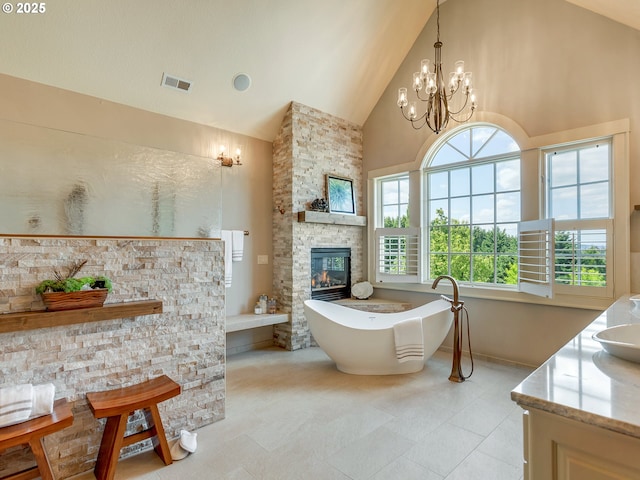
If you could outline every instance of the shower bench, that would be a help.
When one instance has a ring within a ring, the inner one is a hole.
[[[227,317],[226,320],[226,333],[234,332],[283,323],[289,322],[289,315],[285,313],[277,313],[275,314],[245,314]]]
[[[273,325],[285,323],[289,321],[289,314],[285,313],[267,314],[254,314],[252,313],[226,317],[226,323],[227,343],[226,347],[227,355],[273,346]],[[271,325],[271,329],[267,328]]]

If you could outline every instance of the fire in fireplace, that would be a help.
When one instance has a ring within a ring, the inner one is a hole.
[[[350,262],[351,252],[350,248],[311,248],[311,298],[314,299],[330,301],[346,298],[350,298],[351,292],[351,283],[350,279],[351,275],[351,269]]]

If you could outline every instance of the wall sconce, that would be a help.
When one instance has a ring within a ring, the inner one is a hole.
[[[221,144],[219,148],[219,153],[217,159],[221,161],[221,165],[227,167],[231,167],[234,165],[242,165],[241,160],[242,150],[241,146],[236,147],[234,156],[225,156],[226,146]]]

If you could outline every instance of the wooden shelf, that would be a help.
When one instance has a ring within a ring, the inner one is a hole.
[[[145,300],[140,301],[106,304],[101,307],[59,311],[35,311],[12,313],[0,315],[0,333],[46,328],[58,326],[123,318],[162,313],[162,300]]]
[[[302,211],[298,213],[298,222],[305,223],[314,223],[329,224],[355,226],[366,226],[366,216],[361,216],[342,214],[338,214],[314,211]]]

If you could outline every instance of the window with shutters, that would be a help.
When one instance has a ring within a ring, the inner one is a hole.
[[[613,226],[612,218],[611,163],[611,142],[607,140],[545,150],[547,217],[555,219],[554,244],[554,291],[591,295],[595,294],[608,295],[613,291],[609,273],[609,267],[611,263]]]
[[[391,168],[382,169],[380,177],[370,172],[374,212],[369,248],[370,264],[375,276],[371,281],[405,283],[405,287],[392,285],[387,288],[428,292],[435,277],[445,274],[455,277],[465,295],[520,301],[536,301],[527,295],[545,296],[543,303],[600,308],[610,299],[629,291],[630,235],[628,121],[619,121],[531,138],[518,131],[516,137],[526,146],[522,151],[513,136],[500,126],[486,123],[466,124],[425,143],[421,164],[417,158],[408,170],[390,174]]]

